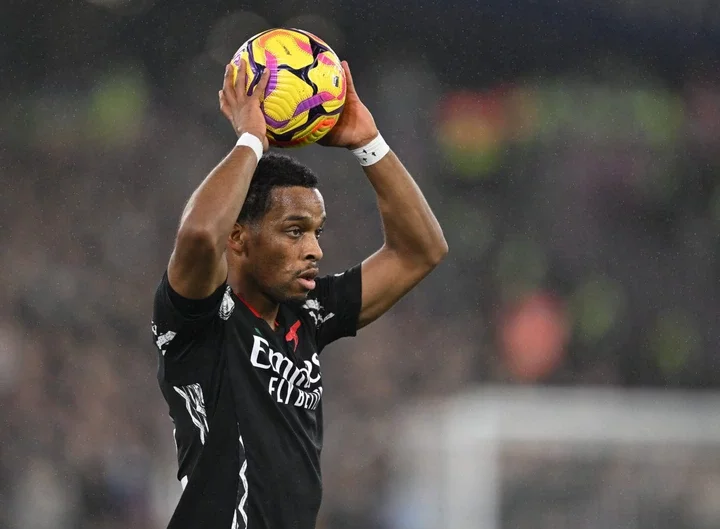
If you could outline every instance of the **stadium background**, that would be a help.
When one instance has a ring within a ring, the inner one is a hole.
[[[353,339],[335,344],[324,356],[326,427],[324,474],[326,493],[320,523],[322,529],[390,529],[413,526],[397,506],[392,454],[398,416],[407,405],[421,406],[478,386],[604,388],[620,393],[639,387],[681,395],[711,395],[720,387],[719,332],[720,134],[720,8],[710,1],[628,0],[514,0],[407,2],[296,1],[179,3],[160,0],[5,0],[0,7],[0,168],[0,528],[162,528],[177,496],[171,428],[155,379],[155,357],[149,327],[151,296],[169,255],[179,214],[191,191],[233,143],[233,133],[218,112],[216,95],[225,62],[248,36],[269,26],[290,25],[316,32],[350,62],[358,88],[387,139],[419,181],[444,228],[452,252],[438,270],[385,317]],[[348,154],[311,147],[295,154],[319,173],[330,219],[324,241],[324,271],[338,271],[357,262],[382,242],[373,196],[360,170]],[[706,509],[689,509],[680,496],[642,506],[649,514],[626,527],[719,527],[720,470],[702,482]],[[718,466],[718,445],[707,449],[696,467]],[[600,511],[590,527],[610,527]],[[575,487],[573,471],[565,488]]]

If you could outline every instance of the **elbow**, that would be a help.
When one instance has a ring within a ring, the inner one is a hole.
[[[434,268],[439,265],[449,252],[449,248],[447,242],[442,234],[439,239],[428,254],[428,261],[431,267]]]
[[[449,250],[447,242],[441,231],[438,236],[431,241],[430,240],[421,254],[422,256],[422,261],[427,269],[428,272],[432,270],[439,265],[446,256]]]
[[[449,250],[447,242],[441,232],[439,236],[431,241],[427,241],[419,251],[413,252],[415,265],[419,268],[423,270],[425,274],[429,273],[439,265],[447,255]]]

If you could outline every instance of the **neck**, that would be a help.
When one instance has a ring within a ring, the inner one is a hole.
[[[274,329],[279,309],[279,304],[260,291],[256,284],[245,275],[230,271],[228,278],[228,283],[235,294],[248,305],[255,315],[263,319]]]

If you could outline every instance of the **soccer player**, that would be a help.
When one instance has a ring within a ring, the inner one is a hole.
[[[347,63],[343,62],[348,84],[346,103],[340,120],[321,143],[353,151],[376,193],[384,230],[384,245],[360,264],[340,274],[318,277],[318,265],[324,254],[318,240],[325,222],[325,207],[315,174],[288,156],[269,153],[261,99],[268,81],[267,69],[251,96],[244,93],[244,78],[233,84],[233,68],[228,66],[219,96],[220,108],[239,136],[237,144],[193,192],[182,214],[172,255],[155,295],[152,328],[159,355],[158,381],[172,418],[183,492],[168,527],[173,528],[314,529],[321,500],[322,382],[319,356],[325,346],[373,322],[432,271],[448,251],[440,226],[415,182],[381,137],[372,116],[357,95]]]

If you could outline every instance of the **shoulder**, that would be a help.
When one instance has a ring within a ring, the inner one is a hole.
[[[218,315],[220,319],[224,320],[228,320],[235,311],[237,305],[235,300],[233,298],[233,293],[231,288],[229,285],[225,285],[222,300],[219,307],[218,311]]]
[[[223,284],[208,298],[198,300],[185,298],[171,288],[165,273],[160,282],[155,293],[151,325],[154,343],[161,357],[167,361],[185,360],[197,356],[201,358],[207,355],[206,349],[216,340],[212,337],[219,332],[221,323],[229,318],[235,310],[236,304],[227,285]],[[201,355],[198,351],[204,351]]]
[[[228,287],[226,283],[221,284],[210,296],[202,299],[192,299],[184,297],[174,290],[168,280],[167,270],[163,275],[156,289],[153,308],[156,316],[163,315],[167,316],[179,323],[190,324],[194,321],[202,321],[213,317],[219,313],[218,309],[228,296]]]

